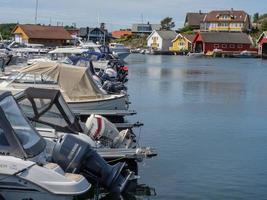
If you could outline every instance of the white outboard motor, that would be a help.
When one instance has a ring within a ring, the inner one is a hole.
[[[115,125],[109,121],[104,117],[97,115],[92,114],[87,120],[85,124],[86,130],[87,135],[88,135],[94,140],[98,141],[105,146],[108,146],[112,148],[135,148],[136,146],[136,141],[135,137],[131,131],[130,129],[122,130],[124,131],[119,132]]]
[[[106,74],[112,79],[116,79],[117,78],[117,74],[116,70],[115,70],[112,68],[107,68],[105,71]]]

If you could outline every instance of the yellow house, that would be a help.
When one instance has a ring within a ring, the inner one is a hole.
[[[173,41],[172,39],[172,46],[170,47],[170,51],[178,52],[182,52],[186,51],[188,52],[192,51],[192,47],[193,47],[192,43],[194,39],[195,35],[196,34],[181,34],[181,33],[177,35]]]
[[[72,41],[72,37],[67,30],[64,29],[64,27],[58,26],[49,26],[30,24],[19,24],[13,29],[12,33],[14,37],[15,42],[21,43],[38,44],[42,44],[46,46],[57,46],[66,45],[71,39]]]

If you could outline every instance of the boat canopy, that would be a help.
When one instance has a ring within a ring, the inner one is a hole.
[[[0,95],[0,119],[1,117],[0,124],[0,155],[8,155],[15,156],[21,158],[31,158],[36,156],[40,154],[45,149],[46,145],[45,141],[39,134],[31,125],[20,109],[14,98],[10,92],[2,92]]]
[[[19,71],[23,74],[30,74],[39,75],[45,77],[49,77],[49,79],[54,81],[58,84],[61,89],[64,96],[67,100],[75,101],[79,100],[94,99],[103,98],[104,92],[100,90],[93,80],[88,68],[75,66],[63,63],[53,62],[38,62],[23,68]]]
[[[30,121],[35,122],[32,124],[38,123],[42,126],[48,126],[53,128],[58,131],[67,132],[71,131],[73,133],[84,132],[79,122],[79,120],[70,109],[59,90],[51,89],[46,89],[36,88],[30,87],[14,96],[23,111]]]

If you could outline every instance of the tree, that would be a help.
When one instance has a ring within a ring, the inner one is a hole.
[[[253,22],[256,23],[259,19],[259,13],[255,13],[253,17]]]
[[[171,20],[174,20],[170,17],[168,17],[164,18],[160,23],[161,23],[161,29],[164,30],[170,30],[175,27],[175,23]]]
[[[264,19],[261,24],[261,30],[263,31],[267,31],[267,19]]]

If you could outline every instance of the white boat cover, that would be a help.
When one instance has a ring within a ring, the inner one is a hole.
[[[93,80],[88,68],[80,67],[62,63],[54,62],[37,62],[29,66],[25,67],[20,70],[21,73],[33,74],[38,75],[47,76],[51,79],[56,82],[63,91],[64,97],[66,97],[73,101],[89,99],[95,99],[104,98],[104,94],[97,86]]]

